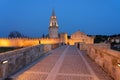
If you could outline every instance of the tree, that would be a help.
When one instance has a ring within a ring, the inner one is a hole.
[[[17,38],[24,37],[24,35],[17,31],[14,31],[10,32],[11,33],[7,36],[10,38]]]
[[[99,43],[107,41],[109,36],[105,35],[96,35],[94,41],[94,43]]]
[[[42,37],[43,38],[46,36],[43,34]]]

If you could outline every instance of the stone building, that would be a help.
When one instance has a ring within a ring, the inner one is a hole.
[[[92,37],[87,36],[85,33],[81,32],[80,31],[79,29],[78,31],[77,31],[71,35],[71,39],[70,37],[69,42],[71,45],[74,45],[75,43],[79,43],[92,44],[94,43],[94,38]]]

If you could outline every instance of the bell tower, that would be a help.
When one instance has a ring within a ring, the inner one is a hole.
[[[51,15],[50,19],[49,32],[49,38],[58,38],[58,25],[57,21],[54,10],[52,12],[52,17]]]

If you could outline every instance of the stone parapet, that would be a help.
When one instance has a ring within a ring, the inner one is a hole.
[[[100,47],[97,45],[87,45],[87,49],[86,47],[87,53],[92,60],[93,60],[105,70],[108,74],[114,78],[114,80],[120,80],[120,75],[119,77],[120,73],[120,52],[112,50],[108,48]]]
[[[14,74],[23,68],[36,60],[40,58],[40,56],[41,56],[45,53],[59,46],[56,45],[58,44],[53,44],[55,45],[40,45],[29,47],[24,48],[15,50],[13,51],[6,52],[4,53],[0,53],[0,80],[3,80],[13,74]]]
[[[45,44],[44,47],[44,52],[47,53],[47,52],[56,48],[60,46],[59,44]]]

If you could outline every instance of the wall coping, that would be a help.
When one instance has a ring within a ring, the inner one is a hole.
[[[41,46],[40,45],[36,45],[34,46],[30,46],[18,49],[10,51],[0,53],[0,58],[1,56],[0,60],[4,59],[5,56],[6,58],[6,56],[15,54],[18,55],[15,53],[18,53],[26,51],[35,47]]]
[[[93,45],[87,45],[90,47],[94,47],[92,48],[99,49],[101,51],[102,48],[102,52],[106,53],[107,54],[115,57],[120,58],[120,52],[118,51],[112,50],[108,48],[104,48],[99,46]]]

